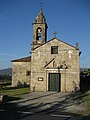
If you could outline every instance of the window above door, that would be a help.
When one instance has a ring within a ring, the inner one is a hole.
[[[58,46],[51,46],[51,54],[58,54]]]

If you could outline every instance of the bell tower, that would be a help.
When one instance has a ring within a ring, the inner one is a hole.
[[[48,25],[47,27],[46,19],[43,13],[42,8],[42,6],[38,15],[35,19],[34,23],[33,24],[33,36],[32,49],[36,48],[36,47],[41,45],[45,43],[47,40],[47,31]]]

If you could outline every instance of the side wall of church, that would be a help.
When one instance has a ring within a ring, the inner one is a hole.
[[[61,80],[61,85],[60,87],[62,92],[69,91],[74,91],[79,90],[79,81],[80,83],[79,74],[79,50],[78,50],[71,46],[63,42],[56,39],[55,39],[53,40],[52,40],[32,51],[31,66],[31,90],[34,91],[48,91],[48,81],[49,73],[60,73],[61,75],[60,82]],[[58,54],[51,54],[51,46],[58,46]],[[54,69],[55,68],[53,67],[58,68],[65,63],[67,67],[65,70],[64,68],[57,70]],[[45,67],[48,62],[52,61],[47,67]],[[55,63],[54,67],[53,65],[53,60],[54,58]],[[51,68],[53,69],[49,69],[50,68]]]
[[[31,84],[30,83],[30,77],[31,69],[30,71],[31,63],[29,62],[13,62],[12,65],[12,69],[13,67],[12,72],[12,85],[13,87],[18,86],[23,86]]]

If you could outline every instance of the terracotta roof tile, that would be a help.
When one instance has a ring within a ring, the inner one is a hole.
[[[31,56],[27,57],[14,60],[10,61],[13,62],[31,62]]]

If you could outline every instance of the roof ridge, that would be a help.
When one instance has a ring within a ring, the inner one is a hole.
[[[57,38],[52,38],[52,39],[47,41],[47,42],[44,43],[39,46],[35,47],[37,48],[31,49],[34,50],[44,45],[45,44],[46,44],[51,41],[55,39],[64,43],[76,49],[76,47],[68,43],[61,40]]]
[[[29,57],[25,57],[18,59],[13,60],[10,62],[30,62],[31,60],[31,56],[27,56]]]

